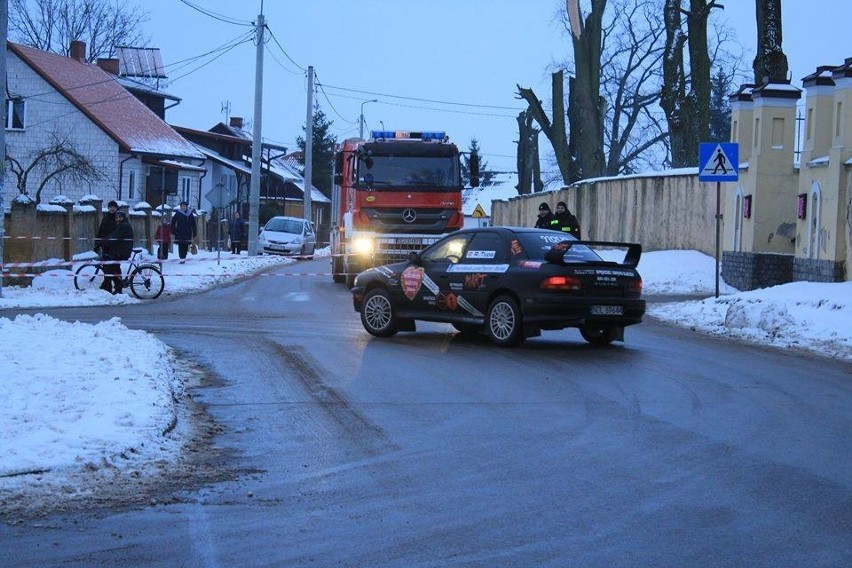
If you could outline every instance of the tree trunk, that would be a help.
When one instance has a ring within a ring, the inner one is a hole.
[[[760,85],[766,82],[775,82],[786,83],[788,79],[788,66],[787,59],[782,49],[782,21],[781,0],[756,0],[757,40],[757,53],[753,65],[755,85]]]
[[[666,30],[666,42],[663,63],[663,86],[661,98],[661,106],[665,113],[669,129],[672,167],[692,166],[697,164],[699,143],[708,139],[711,95],[710,62],[707,37],[707,24],[710,12],[714,7],[719,7],[714,0],[690,0],[690,9],[686,14],[688,34],[684,35],[681,29],[681,0],[664,0],[664,18]],[[687,75],[683,54],[683,47],[688,44],[690,70]]]
[[[571,176],[571,165],[572,157],[569,151],[568,141],[566,131],[565,120],[563,78],[563,70],[552,73],[553,123],[547,116],[543,109],[541,102],[531,89],[521,87],[517,85],[520,96],[526,100],[529,106],[529,113],[539,125],[541,129],[552,145],[560,172],[565,185],[577,180]]]
[[[602,23],[606,0],[592,0],[591,11],[583,22],[582,18],[571,17],[572,31],[571,37],[574,54],[576,78],[571,81],[570,89],[569,120],[571,127],[571,143],[576,152],[576,175],[578,179],[597,177],[603,174],[605,163],[603,144],[603,116],[600,111],[600,67],[602,47]],[[569,14],[579,14],[579,0],[566,0],[566,6]]]

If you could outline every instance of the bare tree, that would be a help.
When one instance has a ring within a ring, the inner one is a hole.
[[[663,66],[663,84],[661,105],[666,115],[670,138],[672,167],[694,166],[697,161],[699,142],[708,138],[711,89],[711,62],[708,44],[708,21],[712,8],[724,8],[714,0],[688,0],[689,10],[682,9],[682,0],[665,0],[664,15],[666,38]],[[687,33],[682,30],[682,16],[686,17]],[[683,57],[686,46],[688,58]]]
[[[85,41],[88,47],[87,61],[93,63],[99,58],[108,58],[115,56],[115,47],[123,45],[145,46],[149,41],[142,33],[140,26],[148,20],[148,13],[121,0],[110,1],[106,0],[9,0],[9,25],[10,39],[46,51],[69,55],[71,39]]]
[[[72,182],[94,182],[102,180],[104,176],[86,156],[77,151],[67,138],[54,133],[51,137],[51,144],[33,152],[24,160],[15,159],[10,153],[7,145],[6,161],[8,165],[8,170],[16,177],[16,186],[20,194],[29,195],[28,184],[32,177],[36,178],[37,187],[34,198],[35,203],[40,203],[42,192],[50,180],[60,180]]]
[[[552,74],[552,111],[553,121],[548,117],[541,102],[536,96],[532,89],[524,88],[517,84],[519,95],[528,102],[528,113],[539,125],[541,130],[549,140],[554,151],[559,169],[563,179],[563,183],[567,184],[577,180],[575,156],[570,151],[566,127],[566,116],[564,104],[564,73],[561,69]],[[519,130],[522,142],[527,134],[522,126],[526,123],[526,115],[523,119],[519,116]],[[519,161],[527,159],[527,147],[519,143]]]

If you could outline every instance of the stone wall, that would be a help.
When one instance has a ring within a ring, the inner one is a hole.
[[[715,257],[716,243],[716,195],[715,184],[699,183],[696,169],[686,169],[655,176],[629,176],[580,182],[557,191],[521,196],[505,201],[492,202],[492,221],[493,225],[534,226],[539,203],[547,202],[554,211],[557,202],[564,201],[579,219],[583,239],[641,243],[646,251],[675,249],[698,250]]]

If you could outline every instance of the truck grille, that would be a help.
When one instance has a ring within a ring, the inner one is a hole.
[[[414,233],[441,233],[445,231],[456,210],[452,209],[445,209],[409,207],[401,208],[363,208],[362,212],[370,219],[371,224],[377,232]]]

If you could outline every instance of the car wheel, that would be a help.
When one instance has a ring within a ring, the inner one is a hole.
[[[512,297],[505,295],[496,297],[489,306],[486,318],[486,331],[490,340],[494,343],[501,346],[516,346],[524,341],[522,316],[517,303]]]
[[[586,326],[580,328],[580,332],[583,338],[589,343],[596,346],[603,346],[608,345],[614,341],[616,336],[615,329],[610,327],[592,327]]]
[[[397,333],[398,329],[394,308],[390,297],[387,291],[381,288],[374,288],[367,293],[362,303],[361,310],[361,320],[364,327],[368,333],[377,337],[389,337]]]

